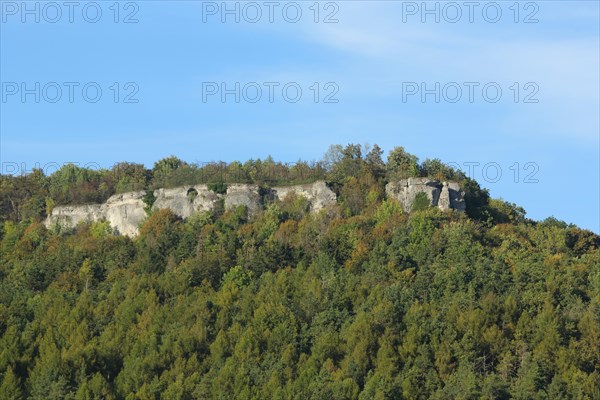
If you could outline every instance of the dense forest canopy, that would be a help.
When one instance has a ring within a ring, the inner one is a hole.
[[[522,207],[491,198],[476,182],[438,160],[420,161],[400,147],[393,149],[384,163],[380,147],[332,146],[321,162],[288,165],[268,159],[226,164],[194,165],[172,157],[158,161],[150,171],[142,165],[122,163],[109,170],[94,171],[67,165],[47,177],[39,169],[25,176],[1,176],[0,185],[0,399],[512,399],[600,399],[600,236],[550,217],[542,222],[528,220]],[[250,182],[265,186],[311,182],[323,178],[338,195],[337,206],[311,214],[305,198],[292,196],[267,203],[259,214],[250,217],[244,207],[202,213],[183,221],[168,210],[150,211],[136,239],[115,235],[107,222],[82,223],[72,230],[50,231],[41,223],[55,205],[100,202],[116,193],[207,182],[222,190],[228,182]],[[397,202],[384,196],[386,182],[417,175],[459,181],[466,194],[467,213],[422,207],[406,214]]]

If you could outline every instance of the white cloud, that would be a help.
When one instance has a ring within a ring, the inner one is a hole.
[[[598,142],[598,119],[600,82],[598,76],[600,65],[598,50],[599,42],[593,26],[598,24],[597,4],[591,7],[566,4],[546,10],[542,23],[524,27],[516,34],[510,31],[514,26],[492,26],[488,24],[474,24],[463,26],[448,24],[401,23],[400,7],[387,3],[370,3],[355,2],[344,4],[340,14],[340,24],[305,25],[303,34],[306,39],[348,56],[352,61],[346,70],[336,71],[339,80],[345,82],[346,93],[385,97],[399,93],[403,81],[419,78],[423,81],[501,81],[506,88],[513,82],[533,82],[538,83],[540,104],[533,107],[512,107],[506,114],[506,121],[525,127],[535,121],[540,131],[551,131],[551,134]],[[580,31],[561,38],[561,31],[577,23],[586,24]],[[563,19],[555,19],[563,11]],[[502,35],[503,30],[508,30],[508,34]]]

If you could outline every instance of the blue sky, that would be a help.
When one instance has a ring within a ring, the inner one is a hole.
[[[28,14],[19,2],[1,1],[1,157],[3,173],[20,170],[71,162],[106,167],[123,160],[147,164],[172,154],[191,162],[272,157],[285,161],[320,159],[330,143],[378,143],[385,151],[400,145],[421,158],[437,158],[460,165],[493,194],[524,207],[532,219],[552,216],[600,232],[600,162],[599,3],[595,1],[549,1],[527,2],[477,2],[472,10],[460,2],[426,2],[429,10],[439,9],[439,15],[424,13],[422,2],[375,1],[275,2],[271,22],[266,2],[227,2],[228,9],[240,8],[239,24],[233,15],[223,13],[222,2],[180,1],[118,2],[118,16],[113,1],[80,2],[71,10],[61,3],[27,1]],[[221,84],[231,91],[238,81],[240,102],[230,93],[221,99]],[[292,102],[297,87],[303,92],[298,102]],[[257,87],[261,88],[262,98],[253,104]],[[22,98],[23,83],[31,93]],[[216,84],[219,94],[206,92]],[[97,86],[103,93],[93,102]],[[273,87],[273,102],[269,101],[269,87]],[[258,9],[263,16],[253,24]],[[422,89],[433,91],[422,99]],[[73,88],[72,103],[69,98],[69,87]],[[123,23],[127,17],[138,22]],[[87,98],[81,92],[87,84]]]

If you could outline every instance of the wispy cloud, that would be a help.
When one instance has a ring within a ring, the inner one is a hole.
[[[497,27],[483,21],[460,26],[446,23],[402,23],[401,8],[394,4],[353,2],[344,4],[337,24],[305,24],[302,30],[305,39],[352,59],[351,67],[334,71],[340,81],[344,81],[347,92],[375,97],[390,96],[381,88],[398,95],[404,80],[420,79],[424,81],[497,81],[509,86],[514,82],[534,82],[540,86],[540,104],[535,107],[513,109],[506,113],[507,122],[511,121],[522,127],[532,118],[547,125],[540,130],[589,142],[598,140],[598,116],[600,83],[597,72],[600,68],[598,34],[587,29],[560,39],[556,33],[563,26],[588,21],[596,15],[598,5],[576,4],[572,6],[547,8],[540,16],[540,23],[522,27]],[[518,34],[501,35],[505,29],[521,29]]]

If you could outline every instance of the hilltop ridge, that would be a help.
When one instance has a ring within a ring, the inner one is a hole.
[[[222,185],[226,193],[218,193],[210,189],[208,185],[191,185],[168,189],[159,189],[147,192],[141,191],[113,195],[104,203],[98,204],[55,206],[44,222],[47,228],[72,229],[82,222],[108,221],[115,232],[129,236],[136,236],[139,232],[139,227],[150,212],[162,209],[168,209],[181,218],[187,218],[197,213],[213,211],[221,206],[227,211],[242,206],[251,215],[255,214],[267,203],[277,200],[281,201],[290,196],[300,196],[307,199],[309,211],[316,212],[336,204],[337,195],[322,180],[311,184],[266,188],[250,184],[238,184]],[[441,182],[425,178],[412,178],[390,183],[386,186],[386,192],[389,197],[398,200],[406,212],[411,211],[420,193],[426,196],[428,206],[437,207],[443,210],[454,209],[461,212],[465,211],[464,193],[456,182]],[[152,198],[152,204],[148,204],[148,198]]]
[[[411,212],[415,200],[419,207],[428,206],[464,211],[468,217],[491,226],[500,223],[526,221],[524,209],[512,203],[490,198],[488,191],[463,173],[436,159],[427,159],[421,162],[402,147],[392,149],[384,162],[383,150],[375,144],[372,148],[351,144],[346,146],[332,145],[320,161],[287,163],[277,162],[270,157],[243,162],[188,163],[174,156],[158,160],[150,170],[140,164],[121,162],[106,170],[93,170],[68,163],[47,177],[43,171],[34,169],[30,174],[21,176],[3,175],[0,181],[0,221],[20,222],[24,220],[45,221],[48,227],[59,221],[66,227],[73,227],[80,221],[105,219],[128,235],[135,235],[139,224],[151,211],[161,208],[161,204],[185,218],[192,213],[229,208],[235,198],[244,197],[251,214],[271,201],[268,191],[275,187],[280,194],[292,187],[306,198],[312,197],[301,186],[311,187],[322,181],[335,195],[336,204],[345,215],[353,215],[375,202],[388,198],[398,201],[405,212]],[[190,203],[180,190],[197,187],[201,197]],[[159,199],[155,208],[152,203],[154,197]],[[218,203],[219,199],[227,202],[221,207]],[[130,212],[125,219],[121,212]],[[172,204],[168,200],[175,193]],[[426,199],[419,198],[422,192]]]

